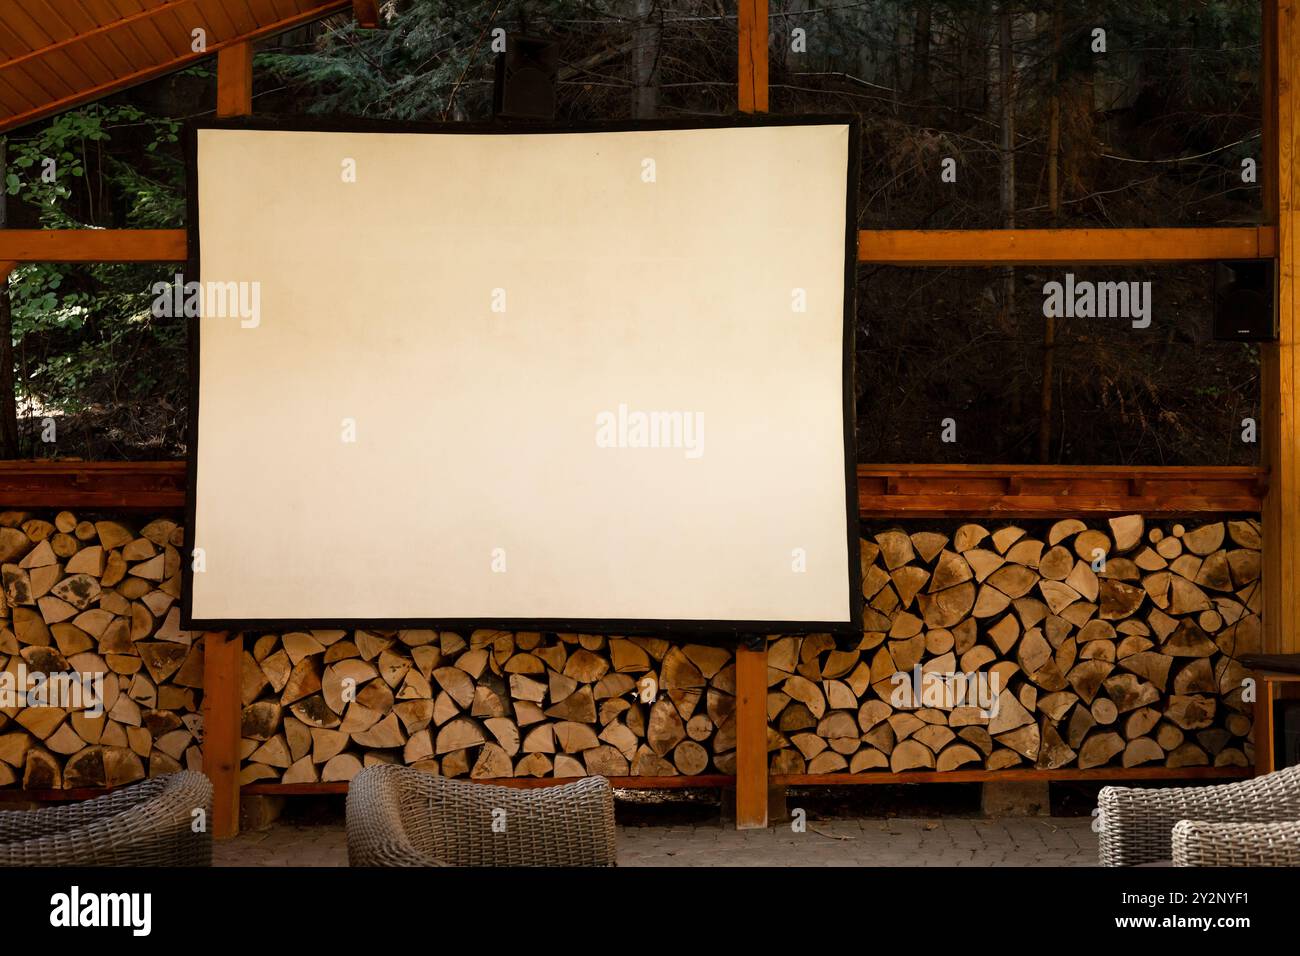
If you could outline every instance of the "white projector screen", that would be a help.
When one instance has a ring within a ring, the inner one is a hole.
[[[476,127],[350,126],[343,128],[249,121],[198,124],[189,132],[191,272],[176,282],[175,300],[191,306],[192,420],[188,534],[197,559],[187,573],[184,610],[189,627],[453,626],[675,634],[854,631],[860,619],[852,408],[853,130],[845,120],[796,118],[529,131]]]

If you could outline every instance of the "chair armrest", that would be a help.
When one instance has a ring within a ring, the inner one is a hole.
[[[417,848],[408,835],[402,813],[401,794],[394,779],[386,773],[361,773],[350,783],[346,798],[347,844],[350,867],[434,867],[447,865]]]
[[[584,778],[573,783],[531,789],[501,786],[436,776],[395,764],[379,764],[364,769],[350,781],[347,802],[348,857],[352,865],[431,866],[616,866],[613,794],[608,781],[601,777]]]
[[[42,838],[78,829],[90,823],[130,809],[162,790],[162,778],[155,778],[145,782],[113,791],[85,801],[51,805],[24,811],[0,811],[0,843],[11,843],[36,838]]]
[[[211,785],[201,774],[183,771],[175,774],[153,778],[82,803],[25,812],[6,812],[2,821],[4,838],[0,840],[0,866],[210,866],[212,843],[210,828],[195,830],[195,810],[211,811]]]
[[[1106,867],[1134,866],[1171,858],[1172,827],[1180,820],[1186,818],[1187,802],[1182,795],[1182,788],[1162,790],[1107,786],[1098,795],[1099,865]]]
[[[1214,823],[1184,819],[1175,825],[1172,832],[1172,858],[1175,866],[1200,867],[1300,866],[1300,822],[1266,823]]]
[[[1102,866],[1128,866],[1172,858],[1172,828],[1181,820],[1192,820],[1247,823],[1276,823],[1300,820],[1300,766],[1243,781],[1213,786],[1151,789],[1124,787],[1104,787],[1099,794],[1100,826],[1099,855]]]

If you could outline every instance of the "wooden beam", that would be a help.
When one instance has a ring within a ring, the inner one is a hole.
[[[734,787],[736,778],[723,775],[687,776],[668,777],[650,776],[615,776],[607,778],[614,789],[656,790],[720,788],[727,789]],[[347,793],[349,784],[345,781],[292,784],[267,782],[244,785],[240,793],[247,795],[318,795]],[[469,782],[524,789],[540,789],[585,779],[581,777],[523,777],[519,778],[467,778]]]
[[[859,232],[858,261],[879,264],[915,266],[971,266],[1005,264],[1076,265],[1114,263],[1148,263],[1272,257],[1277,245],[1277,233],[1271,226],[1252,227],[1137,229],[888,230],[866,230]]]
[[[857,472],[860,512],[863,517],[906,515],[913,517],[980,516],[1058,517],[1063,515],[1137,513],[1152,515],[1218,514],[1261,511],[1269,477],[1266,469],[1241,466],[1180,467],[918,464],[858,465]],[[0,506],[17,509],[42,507],[174,510],[184,506],[186,491],[186,467],[183,461],[125,462],[50,461],[0,461]]]
[[[738,17],[738,104],[740,112],[766,112],[769,107],[768,62],[768,0],[739,0]]]
[[[373,29],[380,27],[381,23],[378,6],[378,0],[353,0],[353,12],[357,25],[362,28]]]
[[[736,829],[766,828],[768,821],[768,770],[766,696],[767,686],[767,650],[765,640],[757,650],[739,646],[736,652]],[[769,105],[768,74],[768,0],[738,0],[738,105],[741,112],[766,112]]]
[[[1260,511],[1259,497],[1215,498],[1185,496],[1174,499],[1122,496],[1077,496],[1069,497],[1022,495],[859,495],[860,517],[879,519],[894,517],[935,518],[943,517],[1024,519],[1141,514],[1148,517],[1225,514]]]
[[[765,642],[760,649],[737,648],[735,668],[736,692],[736,829],[760,829],[768,826],[768,763],[766,702],[767,698],[767,651]]]
[[[1274,684],[1257,678],[1255,691],[1256,697],[1251,735],[1254,746],[1254,768],[1256,775],[1262,776],[1274,771],[1275,737],[1274,714]]]
[[[0,508],[20,510],[39,508],[69,508],[175,510],[184,507],[186,492],[186,462],[90,462],[57,460],[53,461],[0,461]]]
[[[772,775],[773,786],[819,786],[924,783],[965,783],[999,781],[1110,781],[1121,782],[1145,780],[1219,780],[1244,778],[1253,775],[1253,769],[1248,767],[1194,767],[1178,768],[1156,767],[1106,767],[1087,769],[1044,770],[1012,767],[1000,770],[909,771],[901,772],[870,771],[856,774]]]
[[[1283,654],[1300,650],[1300,594],[1294,584],[1300,569],[1300,423],[1297,419],[1298,340],[1300,336],[1300,312],[1296,284],[1296,201],[1300,175],[1294,144],[1300,130],[1300,76],[1295,57],[1300,56],[1300,36],[1296,0],[1265,0],[1263,29],[1265,107],[1262,176],[1266,218],[1277,224],[1278,316],[1278,341],[1261,347],[1261,432],[1263,459],[1272,476],[1263,509],[1263,546],[1261,570],[1265,651]]]
[[[213,814],[209,823],[214,839],[225,839],[237,835],[239,827],[241,708],[240,678],[243,643],[242,633],[227,637],[225,633],[209,632],[204,634],[204,682],[202,704],[204,727],[202,750],[203,771],[213,784]]]
[[[0,231],[0,259],[21,263],[48,262],[157,262],[184,261],[187,257],[187,237],[184,229],[160,230],[134,229],[125,230],[89,229],[5,229]]]
[[[0,119],[0,133],[20,127],[43,117],[63,111],[84,102],[95,100],[162,75],[177,71],[235,43],[242,43],[277,34],[349,8],[351,0],[319,0],[304,9],[265,24],[246,33],[231,37],[215,36],[210,29],[206,51],[196,52],[187,47],[162,63],[148,63],[134,71],[93,87],[75,90],[70,94],[51,99],[22,112]],[[138,16],[146,19],[175,14],[165,3],[141,12]],[[94,35],[111,37],[123,21],[117,21],[106,31],[94,31]],[[6,61],[0,64],[0,79],[4,70],[12,64]]]
[[[1063,514],[1096,516],[1136,513],[1150,516],[1260,512],[1269,478],[1265,469],[1249,467],[1163,467],[1091,466],[867,465],[858,467],[859,511],[863,518],[916,517],[1058,517]]]
[[[241,674],[243,634],[207,633],[205,637],[203,768],[214,789],[213,836],[217,839],[233,838],[239,831],[240,803]],[[253,51],[251,43],[241,43],[222,50],[218,56],[217,115],[223,117],[246,115],[252,112],[252,73]]]
[[[1243,228],[1120,230],[865,231],[859,234],[859,262],[915,266],[994,265],[1007,263],[1081,265],[1109,262],[1156,262],[1201,261],[1220,258],[1269,258],[1276,246],[1276,230],[1271,227]],[[6,230],[0,231],[0,259],[18,262],[120,262],[185,261],[187,244],[185,230]],[[1049,234],[1041,240],[1031,236]]]
[[[249,42],[242,42],[225,47],[217,53],[217,96],[216,115],[221,118],[251,115],[252,111],[253,74],[253,45]]]

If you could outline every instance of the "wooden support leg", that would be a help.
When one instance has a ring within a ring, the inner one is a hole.
[[[217,101],[216,116],[221,117],[247,116],[252,114],[252,77],[253,49],[250,42],[242,42],[220,49],[217,54]]]
[[[238,835],[240,814],[239,774],[240,770],[241,706],[240,678],[243,636],[211,632],[204,635],[204,687],[203,708],[204,722],[203,767],[214,787],[212,830],[215,839],[225,839]],[[243,42],[221,49],[217,55],[217,117],[230,117],[252,114],[252,77],[253,49],[251,43]]]
[[[1255,751],[1255,771],[1258,776],[1273,772],[1274,744],[1273,705],[1273,683],[1256,678],[1256,697],[1252,733]]]
[[[768,42],[769,32],[767,0],[738,0],[738,107],[741,112],[766,112],[769,107],[769,95]]]
[[[353,7],[354,17],[359,27],[369,29],[378,28],[381,24],[378,6],[378,0],[353,0]]]
[[[1278,341],[1261,345],[1261,433],[1263,462],[1269,469],[1268,489],[1262,515],[1263,533],[1262,567],[1264,650],[1270,653],[1291,653],[1300,650],[1300,594],[1293,585],[1300,568],[1300,423],[1297,419],[1297,390],[1300,386],[1300,301],[1296,281],[1296,194],[1300,186],[1300,167],[1295,146],[1300,130],[1300,78],[1296,55],[1300,34],[1296,0],[1265,0],[1263,7],[1263,157],[1261,182],[1265,220],[1277,224],[1278,310]],[[1256,748],[1259,753],[1261,742],[1257,730]]]
[[[767,828],[768,822],[768,775],[766,706],[767,674],[766,645],[759,650],[738,647],[736,663],[737,702],[736,819],[737,829]],[[738,0],[738,109],[747,113],[767,111],[769,103],[768,72],[768,0]]]
[[[751,829],[766,828],[768,824],[768,772],[766,698],[767,684],[767,648],[752,650],[742,646],[737,649],[736,666],[736,829]]]
[[[225,633],[209,632],[204,635],[204,691],[202,710],[204,720],[203,769],[213,786],[213,812],[210,824],[214,838],[225,839],[237,835],[239,828],[239,756],[241,710],[240,675],[243,641],[242,633],[227,637]]]

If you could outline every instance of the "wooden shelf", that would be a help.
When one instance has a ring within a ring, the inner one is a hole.
[[[1112,781],[1116,782],[1156,780],[1221,780],[1247,778],[1255,774],[1252,767],[1192,767],[1180,768],[1152,767],[1043,770],[1026,767],[991,771],[981,769],[944,771],[868,772],[856,774],[786,775],[770,775],[770,783],[775,786],[825,786],[871,784],[972,783],[1003,781]]]
[[[1267,470],[1247,467],[1013,466],[904,464],[900,465],[860,465],[857,470],[860,513],[863,518],[912,517],[1052,517],[1064,515],[1139,513],[1151,515],[1258,512],[1267,486]],[[179,461],[145,462],[57,461],[0,461],[0,508],[75,507],[171,510],[185,506],[186,463]]]
[[[49,508],[81,508],[147,510],[172,510],[184,507],[186,496],[186,467],[184,462],[174,461],[148,462],[95,462],[58,460],[54,461],[0,461],[0,508],[11,509]]]
[[[1268,476],[1266,469],[1236,466],[1206,467],[1044,466],[914,465],[858,465],[859,510],[862,518],[915,517],[1045,517],[1139,513],[1150,515],[1257,512],[1261,509]]]

